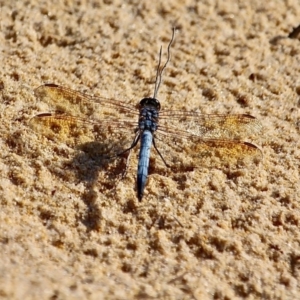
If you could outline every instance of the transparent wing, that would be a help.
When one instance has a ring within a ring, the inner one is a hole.
[[[49,112],[39,114],[33,117],[30,122],[34,128],[41,132],[49,138],[62,141],[70,146],[96,141],[102,145],[103,154],[114,155],[119,153],[130,147],[135,137],[138,118],[138,110],[133,106],[111,99],[94,97],[59,86],[52,84],[39,86],[34,92],[36,97],[49,105]]]
[[[156,145],[169,166],[181,168],[185,167],[220,166],[226,164],[235,165],[243,161],[255,160],[261,158],[262,152],[252,141],[260,135],[262,131],[262,127],[259,121],[252,116],[243,114],[239,115],[224,115],[212,114],[204,115],[192,112],[172,111],[161,111],[158,130],[156,134]]]
[[[205,115],[193,112],[161,110],[159,120],[158,129],[155,135],[156,146],[160,151],[167,163],[172,166],[185,167],[191,166],[198,167],[205,165],[215,165],[227,163],[236,163],[246,158],[261,157],[261,150],[250,142],[262,133],[262,127],[258,120],[249,115],[219,115],[215,114]],[[100,152],[110,156],[121,152],[130,147],[137,133],[139,111],[133,106],[111,99],[91,96],[52,84],[39,86],[35,91],[36,97],[49,105],[50,112],[38,114],[30,122],[49,138],[58,139],[71,146],[97,140],[101,144]]]

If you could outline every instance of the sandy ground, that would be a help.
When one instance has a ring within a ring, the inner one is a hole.
[[[300,8],[299,1],[225,1],[164,1],[162,5],[147,1],[63,1],[0,1],[0,67],[1,124],[0,185],[0,299],[298,299],[300,294],[300,213],[299,209],[300,121],[300,43],[299,38],[286,38],[293,28],[299,25]],[[174,173],[154,166],[160,159],[151,159],[152,167],[143,201],[137,202],[135,184],[136,152],[132,156],[127,176],[121,181],[119,174],[125,165],[103,165],[87,152],[56,139],[50,139],[29,127],[30,118],[45,108],[34,96],[33,89],[44,83],[55,83],[91,94],[114,98],[135,104],[143,97],[152,95],[159,48],[163,46],[165,56],[173,25],[177,28],[176,38],[171,50],[172,58],[164,75],[164,80],[158,96],[165,108],[192,110],[204,113],[246,113],[255,116],[262,123],[263,131],[259,145],[263,152],[263,160],[236,168],[227,165],[222,168],[207,167]]]

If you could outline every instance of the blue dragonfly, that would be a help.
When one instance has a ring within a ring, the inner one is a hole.
[[[102,97],[92,96],[54,84],[43,84],[34,91],[36,97],[50,106],[54,110],[44,113],[40,113],[33,117],[32,121],[38,129],[53,135],[68,136],[73,136],[77,143],[81,143],[90,138],[99,140],[104,143],[99,155],[109,159],[120,156],[136,147],[140,142],[137,173],[137,197],[141,202],[144,192],[148,175],[150,152],[152,145],[166,167],[178,170],[197,168],[207,165],[237,164],[246,158],[252,159],[261,157],[261,150],[253,143],[245,140],[254,138],[260,135],[262,128],[260,122],[253,116],[246,114],[201,114],[193,111],[175,110],[163,110],[157,98],[157,94],[162,80],[162,75],[170,59],[170,48],[174,38],[174,30],[167,49],[167,60],[161,67],[162,47],[160,49],[153,97],[142,98],[137,107],[124,102]]]

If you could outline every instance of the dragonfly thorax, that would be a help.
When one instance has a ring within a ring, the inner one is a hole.
[[[158,125],[158,120],[159,114],[160,104],[158,100],[154,98],[145,98],[140,101],[140,105],[139,126],[139,131],[143,131],[147,130],[152,132],[152,133],[157,130]]]

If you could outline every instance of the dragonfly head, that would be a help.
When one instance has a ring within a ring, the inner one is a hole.
[[[160,110],[161,106],[159,101],[155,98],[147,97],[149,98],[143,98],[140,102],[139,104],[140,108],[149,107],[151,107],[157,110]]]

